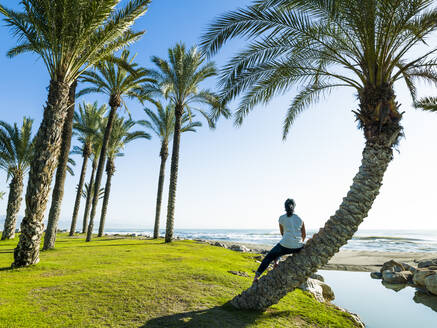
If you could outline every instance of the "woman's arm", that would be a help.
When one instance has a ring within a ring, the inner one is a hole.
[[[306,236],[306,231],[304,223],[302,221],[301,234],[302,238],[302,242],[305,240]]]
[[[279,226],[279,227],[281,235],[283,235],[284,234],[283,227],[280,223]]]

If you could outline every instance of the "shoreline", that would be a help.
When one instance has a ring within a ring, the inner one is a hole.
[[[330,260],[328,264],[322,267],[321,270],[351,271],[352,272],[370,272],[379,271],[383,264],[388,261],[393,260],[406,263],[410,265],[417,265],[418,261],[437,258],[437,252],[387,252],[371,251],[349,250],[341,250]],[[268,251],[274,246],[247,243],[223,241],[218,241],[228,247],[228,248],[233,245],[245,246],[255,253],[259,253],[263,251]],[[217,240],[201,240],[204,242],[211,244],[217,242]]]

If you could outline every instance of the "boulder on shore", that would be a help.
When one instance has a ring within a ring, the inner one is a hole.
[[[306,282],[300,285],[298,288],[304,291],[306,291],[310,293],[314,296],[317,301],[322,302],[329,302],[335,299],[335,295],[330,286],[325,283],[321,281],[316,279],[308,278]]]
[[[425,278],[426,278],[431,275],[435,275],[437,272],[437,271],[423,269],[419,269],[413,276],[413,283],[419,286],[425,287]]]
[[[223,243],[216,241],[213,245],[218,247],[227,248],[227,246]]]
[[[437,295],[437,276],[435,273],[434,275],[430,275],[425,278],[425,286],[427,290],[431,293],[435,295]]]
[[[412,281],[413,274],[409,271],[394,272],[389,270],[386,270],[382,272],[382,278],[384,282],[391,284],[405,284]]]
[[[243,252],[249,252],[250,250],[243,245],[234,245],[230,246],[230,249],[234,251]]]
[[[370,278],[377,279],[382,279],[382,273],[380,272],[371,272],[370,276],[372,277]]]
[[[398,272],[407,271],[403,264],[393,260],[391,260],[389,261],[384,263],[381,268],[380,271],[382,274],[385,270],[386,271]]]
[[[418,268],[427,268],[431,266],[437,266],[437,258],[435,259],[423,260],[418,262]]]

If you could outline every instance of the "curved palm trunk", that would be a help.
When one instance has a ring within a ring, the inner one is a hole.
[[[399,130],[387,144],[381,144],[367,142],[363,152],[362,163],[350,189],[336,213],[328,220],[323,228],[309,240],[301,252],[290,257],[248,289],[234,298],[231,302],[233,306],[240,309],[263,310],[276,303],[289,292],[293,290],[309,277],[315,271],[327,263],[332,256],[338,252],[339,248],[347,243],[357,230],[359,225],[367,215],[380,189],[385,171],[393,156],[392,144],[399,135]]]
[[[42,122],[35,139],[35,155],[30,167],[29,178],[25,199],[26,199],[26,206],[25,215],[21,224],[21,232],[18,244],[14,251],[14,260],[13,267],[20,267],[38,263],[39,261],[39,249],[44,226],[43,219],[53,174],[57,164],[58,156],[62,135],[62,130],[66,114],[66,108],[68,104],[68,98],[70,86],[58,80],[51,80],[49,90],[48,98]]]
[[[88,224],[88,218],[90,210],[92,198],[92,191],[91,193],[94,183],[95,173],[97,165],[97,162],[96,157],[93,161],[92,166],[92,170],[90,179],[89,184],[89,189],[86,200],[84,212],[83,222],[82,233],[87,234]]]
[[[177,182],[178,168],[179,154],[180,142],[181,126],[181,122],[183,111],[183,106],[177,105],[175,109],[175,119],[174,134],[172,154],[171,165],[170,180],[167,216],[165,242],[171,242],[173,237],[174,229],[174,216],[175,208],[176,192]]]
[[[19,211],[22,199],[23,183],[23,176],[21,172],[16,172],[14,175],[10,184],[10,189],[8,198],[7,213],[5,221],[4,228],[2,235],[1,240],[9,239],[13,239],[15,236],[16,223],[17,219],[17,215]]]
[[[159,226],[162,197],[164,183],[165,175],[165,168],[166,162],[168,155],[168,145],[165,143],[163,143],[161,149],[160,154],[161,160],[159,176],[157,196],[155,217],[154,232],[153,238],[155,239],[159,237]]]
[[[103,139],[102,144],[96,176],[92,201],[92,206],[89,225],[88,228],[86,240],[87,242],[91,241],[92,237],[93,228],[94,220],[96,213],[100,187],[103,174],[106,155],[106,151],[109,141],[117,108],[120,107],[121,100],[119,98],[115,98],[111,97],[110,102],[111,110],[109,114],[108,120]]]
[[[83,152],[83,161],[80,178],[77,190],[74,208],[73,212],[71,225],[70,229],[69,236],[73,236],[75,232],[77,223],[77,218],[79,210],[83,187],[86,173],[87,165],[87,164],[89,157],[90,152],[88,148],[85,148]],[[85,144],[84,147],[88,147]]]
[[[108,157],[106,166],[107,178],[105,188],[104,197],[102,206],[100,222],[99,226],[98,237],[102,237],[104,232],[105,221],[106,217],[107,209],[110,193],[112,176],[113,176],[115,172],[115,167],[114,160],[113,158],[109,158]]]
[[[69,98],[68,109],[63,128],[62,137],[62,141],[57,170],[56,175],[55,183],[52,194],[52,199],[44,241],[43,250],[53,249],[55,245],[57,227],[59,219],[62,202],[64,191],[64,187],[71,144],[74,112],[75,108],[75,96],[77,84],[76,80],[71,86],[69,92]]]

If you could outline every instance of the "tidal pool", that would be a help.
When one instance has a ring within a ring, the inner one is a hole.
[[[325,278],[325,282],[332,288],[335,294],[335,299],[333,303],[354,313],[358,314],[368,328],[420,328],[437,327],[437,296],[430,296],[413,287],[396,285],[386,286],[382,284],[381,280],[375,280],[370,277],[370,273],[339,271],[330,271],[322,270],[318,272]]]

